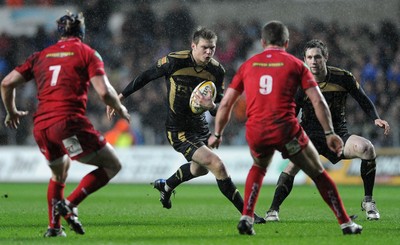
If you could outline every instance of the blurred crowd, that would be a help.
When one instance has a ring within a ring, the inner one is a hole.
[[[318,38],[327,43],[330,52],[328,64],[348,70],[352,72],[376,106],[380,116],[391,124],[392,130],[390,137],[384,137],[383,131],[375,126],[373,120],[369,119],[351,97],[348,98],[347,118],[350,132],[369,138],[378,147],[400,147],[400,133],[398,127],[400,115],[396,105],[400,104],[399,97],[400,74],[399,27],[386,19],[375,25],[362,24],[343,26],[334,21],[328,22],[317,19],[304,20],[308,25],[300,28],[288,23],[290,34],[289,52],[302,59],[302,47],[307,40]],[[186,49],[190,49],[190,40],[193,30],[199,25],[185,4],[174,2],[162,17],[157,15],[152,8],[151,1],[136,1],[128,8],[120,9],[113,5],[113,1],[103,0],[89,0],[78,6],[86,18],[86,33],[85,41],[99,52],[102,56],[111,82],[119,93],[139,73],[170,52]],[[105,106],[97,99],[93,89],[89,95],[88,115],[98,130],[115,138],[119,128],[124,130],[125,140],[120,140],[120,147],[143,144],[150,145],[168,144],[164,131],[164,121],[167,111],[165,100],[166,90],[163,78],[150,83],[123,101],[132,114],[132,120],[128,127],[122,127],[117,117],[111,121],[106,118]],[[219,35],[215,58],[223,64],[227,72],[224,86],[227,86],[239,65],[250,56],[261,51],[260,42],[260,29],[266,20],[253,19],[244,23],[234,19],[220,20],[209,27]],[[35,37],[19,36],[11,36],[5,33],[0,33],[0,79],[31,54],[57,41],[57,32],[47,32],[39,25]],[[1,125],[0,130],[0,145],[33,145],[32,130],[32,115],[36,106],[35,84],[31,82],[18,90],[17,106],[21,109],[31,111],[30,116],[23,119],[18,130],[10,130]],[[233,118],[224,136],[224,145],[245,145],[244,130],[244,100],[239,100],[233,112]],[[37,4],[62,4],[68,1],[37,1]],[[5,115],[4,108],[0,107],[0,117],[2,121]],[[214,119],[208,115],[211,128]],[[3,1],[7,2],[22,2],[20,1]]]

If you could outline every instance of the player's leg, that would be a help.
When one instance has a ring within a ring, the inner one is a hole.
[[[319,159],[318,153],[310,140],[306,147],[302,151],[297,154],[290,157],[290,160],[299,167],[313,180],[317,187],[321,195],[324,200],[332,210],[342,228],[343,234],[354,234],[361,233],[362,227],[354,223],[350,218],[347,213],[345,209],[342,201],[337,189],[336,185],[324,169]]]
[[[194,154],[192,158],[194,162],[193,166],[196,166],[196,163],[201,166],[205,168],[212,173],[215,177],[219,188],[223,195],[236,207],[239,212],[242,212],[243,206],[243,200],[240,194],[235,185],[232,181],[229,175],[225,166],[220,158],[211,150],[207,146],[203,146],[198,148]],[[194,169],[199,169],[198,167],[194,167]]]
[[[217,180],[218,185],[221,191],[235,206],[240,212],[243,206],[243,201],[235,186],[229,176],[221,159],[206,146],[207,141],[210,135],[208,129],[201,132],[185,132],[167,131],[167,136],[171,145],[172,145],[175,150],[183,154],[183,155],[189,163],[184,164],[178,169],[176,173],[166,180],[162,179],[158,179],[153,183],[154,187],[160,192],[160,201],[164,208],[171,208],[171,204],[170,197],[176,187],[181,183],[206,174],[210,171],[213,173]]]
[[[228,173],[228,171],[222,161],[217,154],[214,153],[211,149],[204,145],[197,149],[194,153],[192,157],[192,162],[190,166],[191,173],[196,176],[203,175],[209,171],[215,176],[217,183],[219,189],[224,196],[235,206],[237,210],[241,213],[243,209],[243,199]],[[265,223],[265,219],[261,217],[256,214],[254,214],[255,224]]]
[[[167,179],[158,179],[154,181],[153,185],[160,193],[160,201],[164,208],[171,209],[172,205],[170,198],[173,193],[175,188],[184,182],[188,181],[194,178],[205,175],[209,172],[207,169],[197,164],[192,162],[188,162],[180,166],[177,171],[173,174]]]
[[[273,200],[269,209],[266,214],[265,218],[267,222],[270,221],[279,221],[279,215],[280,207],[281,205],[288,196],[292,190],[295,176],[299,171],[300,169],[295,165],[291,162],[290,161],[288,165],[280,175],[277,182],[274,195]]]
[[[197,165],[199,164],[193,164],[193,162],[189,162],[180,166],[180,167],[176,172],[176,173],[166,180],[168,186],[171,190],[176,188],[178,185],[182,183],[190,180],[197,177],[205,175],[208,173],[208,170],[203,167],[199,166]]]
[[[344,155],[346,159],[359,158],[361,159],[360,173],[363,181],[364,191],[364,197],[361,204],[362,210],[366,211],[367,219],[372,220],[377,220],[380,218],[380,214],[376,206],[375,200],[373,198],[373,189],[375,184],[376,166],[376,161],[375,163],[376,155],[375,149],[370,141],[362,137],[355,135],[351,135],[345,144],[344,151]]]
[[[82,163],[90,165],[97,166],[97,168],[83,177],[77,187],[66,199],[67,206],[76,207],[89,195],[96,191],[108,183],[121,169],[121,164],[116,154],[114,149],[92,125],[88,119],[84,118],[75,118],[72,120],[67,120],[63,129],[64,132],[62,136],[61,140],[65,149],[68,150],[68,154],[72,160],[76,160]]]
[[[238,227],[240,234],[247,234],[251,235],[256,234],[252,228],[249,233],[249,229],[243,229],[248,225],[247,223],[252,224],[251,219],[253,216],[255,208],[258,198],[268,166],[272,160],[273,154],[273,150],[271,153],[266,155],[259,159],[256,154],[252,151],[253,164],[247,176],[245,185],[244,200],[244,207],[240,221]]]
[[[61,224],[61,218],[60,214],[56,212],[55,208],[56,204],[64,198],[64,194],[65,182],[67,177],[68,171],[70,164],[70,158],[66,155],[65,151],[58,143],[54,143],[50,136],[56,135],[48,129],[42,130],[38,130],[34,127],[33,134],[36,142],[42,153],[43,153],[47,160],[52,173],[52,175],[49,181],[47,192],[48,219],[49,221],[48,228],[43,237],[67,236],[66,235]]]
[[[209,132],[207,131],[199,134],[191,132],[187,132],[167,131],[167,136],[171,145],[176,151],[181,153],[185,157],[188,162],[182,165],[178,168],[176,172],[166,179],[158,179],[151,183],[155,189],[157,189],[160,193],[160,201],[164,208],[170,209],[172,205],[170,198],[173,193],[175,188],[181,184],[194,178],[208,174],[208,170],[204,167],[200,165],[193,163],[192,158],[194,153],[201,147],[205,145],[204,141],[206,141],[209,136]]]
[[[71,206],[77,206],[88,196],[107,184],[121,169],[121,164],[113,148],[108,142],[103,148],[97,151],[85,156],[78,159],[80,162],[98,167],[83,177],[75,190],[69,195],[67,199]]]
[[[75,231],[78,234],[84,234],[85,232],[78,218],[78,212],[77,207],[86,197],[98,190],[107,184],[121,169],[121,164],[112,146],[107,143],[103,148],[90,154],[80,157],[78,161],[91,165],[99,167],[84,176],[77,186],[67,198],[61,201],[56,204],[56,211],[60,213],[68,223],[71,229]]]
[[[193,162],[189,162],[180,166],[176,172],[167,179],[166,180],[166,185],[167,191],[173,190],[174,189],[179,185],[184,182],[188,181],[194,178],[208,174],[208,170],[200,165]]]
[[[240,212],[243,206],[243,201],[239,193],[234,193],[237,191],[236,187],[231,180],[226,171],[225,167],[220,159],[205,146],[201,146],[201,147],[195,151],[199,152],[200,156],[204,155],[203,150],[204,150],[206,155],[211,153],[212,159],[209,156],[208,158],[213,161],[207,161],[202,158],[195,157],[196,153],[193,155],[192,159],[198,159],[198,161],[204,161],[203,165],[198,163],[194,161],[184,164],[172,175],[167,179],[158,179],[153,183],[154,187],[160,191],[160,202],[162,203],[163,207],[168,209],[172,207],[170,198],[175,188],[182,183],[190,180],[197,177],[202,176],[207,174],[208,172],[207,166],[212,168],[212,173],[216,176],[218,185],[222,193],[228,198],[233,198],[229,200],[235,205]]]
[[[55,212],[55,205],[60,201],[64,199],[64,193],[65,183],[68,171],[70,164],[70,158],[66,155],[65,155],[57,159],[48,163],[52,173],[52,176],[49,182],[47,192],[48,213],[49,221],[49,225],[48,229],[44,235],[45,237],[62,236],[67,236],[61,225],[61,218],[60,214]]]

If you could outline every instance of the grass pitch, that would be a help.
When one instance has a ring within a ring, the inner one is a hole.
[[[386,244],[398,244],[400,236],[400,189],[394,186],[375,186],[375,198],[381,213],[381,221],[367,221],[364,212],[360,210],[360,202],[363,195],[363,186],[338,186],[349,215],[356,214],[360,217],[355,221],[365,227],[361,235],[344,236],[332,212],[324,202],[314,186],[295,186],[291,195],[282,206],[280,216],[282,222],[255,225],[256,236],[239,235],[236,228],[240,215],[219,191],[216,185],[206,185],[184,184],[177,188],[176,196],[172,198],[173,206],[171,210],[162,209],[158,192],[149,185],[129,184],[110,184],[87,198],[79,207],[79,217],[86,231],[86,235],[78,235],[69,229],[63,220],[63,224],[66,228],[67,237],[43,238],[43,234],[47,228],[46,184],[10,183],[0,183],[0,244],[158,244],[162,245],[175,244],[317,244]],[[262,188],[256,211],[263,216],[268,208],[275,188],[267,185]],[[68,183],[65,193],[69,194],[76,184]],[[243,193],[243,186],[239,186],[239,190]]]

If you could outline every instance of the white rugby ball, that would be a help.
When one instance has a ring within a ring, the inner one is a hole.
[[[207,80],[202,82],[198,85],[195,88],[192,92],[189,103],[189,105],[191,109],[194,114],[200,114],[206,111],[197,101],[195,95],[198,92],[204,95],[208,95],[207,94],[210,90],[213,98],[211,98],[214,103],[216,96],[217,93],[215,84],[211,81],[209,81]]]

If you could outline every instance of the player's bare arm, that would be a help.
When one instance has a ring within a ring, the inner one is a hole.
[[[107,77],[108,76],[103,75],[101,76],[95,76],[91,78],[91,82],[96,91],[107,106],[111,107],[117,113],[123,118],[127,120],[128,121],[130,120],[130,116],[127,110],[124,105],[122,105],[117,93],[110,83]]]
[[[25,80],[21,74],[15,70],[14,70],[6,76],[3,80],[1,84],[1,94],[2,98],[7,114],[4,122],[5,126],[10,128],[17,129],[20,122],[20,118],[27,115],[29,111],[19,111],[16,106],[15,101],[16,91],[15,93],[15,88],[24,83],[25,83]]]
[[[114,108],[113,108],[108,105],[107,104],[106,111],[107,117],[110,121],[114,115],[115,117],[115,112]],[[121,92],[118,96],[119,100],[122,102],[125,98]]]
[[[228,88],[221,102],[220,103],[216,116],[215,121],[215,133],[210,137],[208,142],[210,147],[219,149],[218,148],[222,141],[222,138],[223,132],[226,126],[230,119],[233,106],[241,94],[235,90],[231,88]]]

